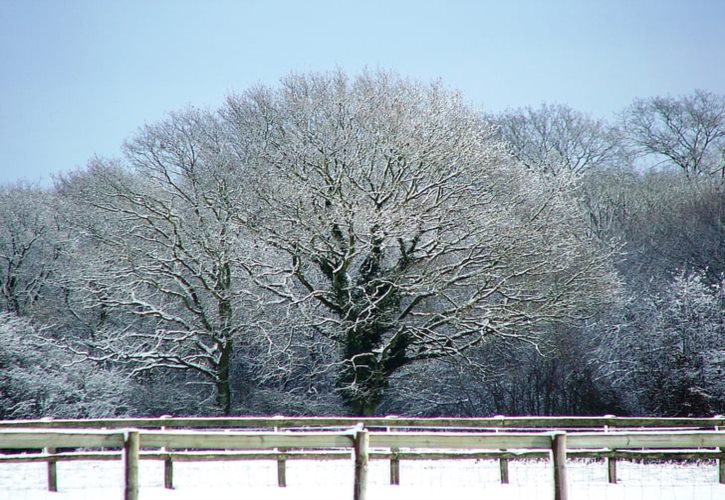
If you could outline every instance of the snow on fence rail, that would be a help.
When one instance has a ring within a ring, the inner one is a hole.
[[[725,431],[716,430],[596,432],[528,432],[424,430],[368,429],[361,424],[347,429],[329,430],[291,429],[274,431],[229,430],[148,430],[133,428],[110,430],[84,429],[0,428],[0,450],[16,450],[14,454],[0,455],[0,460],[14,462],[43,460],[48,462],[48,487],[53,491],[57,484],[55,465],[60,460],[88,460],[123,459],[125,475],[125,500],[135,500],[138,496],[138,463],[140,459],[165,460],[165,487],[173,488],[173,461],[268,459],[278,461],[278,484],[285,486],[284,465],[286,460],[302,458],[319,460],[354,459],[354,500],[365,500],[368,459],[390,459],[391,484],[399,484],[399,460],[492,458],[501,460],[501,478],[504,483],[507,478],[507,460],[514,458],[547,458],[551,460],[554,480],[554,499],[566,500],[566,457],[607,458],[611,481],[612,475],[616,476],[616,458],[714,458],[719,460],[720,483],[725,483]],[[18,450],[43,450],[42,453],[17,453]],[[277,429],[284,428],[279,419],[273,419]]]
[[[708,418],[662,418],[605,416],[601,417],[510,417],[500,416],[484,418],[413,418],[392,416],[359,418],[351,417],[179,417],[165,416],[157,418],[70,419],[0,420],[0,429],[21,428],[81,428],[85,429],[154,428],[219,429],[223,428],[242,429],[305,428],[348,428],[361,423],[367,428],[388,428],[392,427],[418,429],[428,428],[461,429],[542,429],[558,430],[636,429],[714,429],[725,428],[725,415]]]

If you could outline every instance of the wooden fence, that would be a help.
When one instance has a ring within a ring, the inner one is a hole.
[[[610,481],[616,481],[616,460],[620,458],[651,459],[717,459],[720,483],[725,483],[725,431],[721,431],[722,419],[657,419],[650,429],[640,429],[642,420],[652,424],[652,419],[605,419],[609,425],[597,426],[599,420],[565,419],[398,419],[285,419],[176,419],[147,419],[76,421],[0,421],[0,450],[23,450],[27,452],[0,455],[0,461],[18,462],[43,461],[48,463],[48,488],[57,491],[56,462],[64,460],[122,460],[125,473],[124,500],[136,500],[138,495],[138,464],[141,459],[164,460],[164,485],[173,488],[173,461],[246,460],[277,460],[278,485],[286,486],[285,462],[297,459],[332,460],[354,458],[354,500],[365,500],[368,460],[385,459],[390,460],[390,483],[400,484],[400,460],[439,459],[499,459],[501,468],[501,482],[508,482],[508,460],[525,458],[548,459],[552,462],[553,495],[556,500],[566,500],[566,458],[606,458]],[[561,422],[568,424],[553,432],[541,432],[542,428],[554,428]]]
[[[456,429],[492,429],[525,430],[536,429],[559,430],[651,429],[685,429],[716,430],[725,427],[725,415],[708,418],[662,418],[605,416],[601,417],[513,417],[499,416],[484,418],[421,418],[392,416],[363,418],[353,417],[180,417],[164,416],[156,418],[69,419],[9,420],[0,420],[0,429],[24,428],[103,429],[135,428],[144,429],[262,429],[285,428],[348,428],[361,423],[367,428]]]

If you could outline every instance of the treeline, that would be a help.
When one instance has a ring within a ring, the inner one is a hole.
[[[230,96],[218,110],[185,109],[143,128],[123,145],[121,158],[92,158],[85,169],[58,176],[50,190],[19,183],[0,187],[0,418],[231,414],[398,414],[435,416],[597,414],[679,416],[705,416],[725,412],[725,97],[705,92],[637,100],[613,122],[593,118],[560,104],[483,115],[443,85],[409,81],[384,71],[351,77],[338,73],[287,76],[277,87],[258,87]]]

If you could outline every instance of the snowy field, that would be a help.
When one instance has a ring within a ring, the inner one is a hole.
[[[175,463],[174,468],[175,490],[163,489],[163,464],[157,461],[142,461],[140,468],[140,500],[257,500],[344,500],[352,498],[353,464],[348,460],[331,462],[291,461],[287,463],[287,488],[279,488],[276,484],[276,462],[257,462]],[[401,461],[400,472],[401,486],[388,486],[388,461],[377,460],[370,463],[368,500],[375,500],[480,500],[549,500],[553,498],[551,465],[542,461],[510,461],[510,485],[500,485],[498,478],[499,470],[497,461]],[[587,461],[570,461],[567,467],[570,500],[725,500],[725,485],[718,484],[716,462],[703,462],[699,464],[638,464],[618,462],[619,484],[611,485],[606,482],[606,467],[603,462]],[[0,464],[0,500],[90,500],[121,499],[123,494],[121,462],[62,462],[58,464],[58,493],[46,491],[46,467],[44,463],[20,464]]]

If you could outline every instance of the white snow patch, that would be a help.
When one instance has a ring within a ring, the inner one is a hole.
[[[163,489],[163,463],[156,461],[142,461],[140,465],[140,500],[221,500],[242,498],[272,500],[343,500],[352,498],[353,464],[349,461],[287,461],[287,488],[278,488],[276,463],[271,461],[174,463],[175,490]],[[368,498],[372,500],[461,500],[491,498],[502,500],[548,500],[553,498],[551,465],[543,461],[510,461],[510,485],[500,485],[498,461],[402,461],[400,470],[401,486],[388,485],[388,461],[377,460],[370,463]],[[570,461],[567,466],[569,491],[571,500],[725,500],[725,485],[718,484],[716,462],[693,464],[661,463],[638,464],[620,461],[618,465],[619,484],[611,485],[606,482],[606,468],[603,462],[587,461]],[[121,499],[123,495],[123,473],[120,461],[107,462],[62,462],[58,464],[58,493],[47,492],[46,465],[42,463],[0,463],[0,500],[78,500]]]

